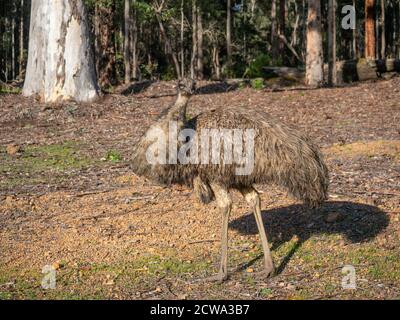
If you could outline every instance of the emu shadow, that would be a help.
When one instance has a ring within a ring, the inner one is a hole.
[[[150,80],[146,80],[144,81],[136,82],[132,84],[121,92],[122,95],[127,95],[138,94],[144,91],[154,83],[155,82]]]
[[[272,250],[275,250],[286,242],[291,240],[293,236],[297,235],[298,241],[277,267],[277,274],[280,274],[285,268],[290,259],[307,239],[316,234],[343,234],[346,240],[355,243],[366,242],[373,239],[388,226],[389,220],[387,214],[376,207],[364,204],[360,204],[351,202],[326,202],[321,209],[311,210],[302,205],[294,205],[263,211],[263,219],[268,238],[272,246]],[[230,227],[237,230],[243,234],[259,234],[253,214],[250,213],[231,222]],[[338,214],[336,221],[330,223],[325,220],[329,214]],[[247,268],[263,256],[259,256],[240,268],[241,270]]]

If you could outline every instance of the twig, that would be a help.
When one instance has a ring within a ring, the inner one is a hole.
[[[194,244],[202,243],[211,242],[216,242],[219,240],[211,239],[206,239],[202,240],[192,241],[188,243],[189,245]]]
[[[148,196],[144,196],[130,197],[126,198],[126,201],[131,201],[142,200],[151,199],[151,200],[155,199],[156,196],[154,195],[150,195]]]
[[[304,64],[304,62],[300,57],[293,47],[287,40],[285,36],[281,34],[278,34],[278,36],[288,48],[299,61]]]
[[[69,197],[82,197],[90,195],[101,194],[111,192],[115,190],[116,189],[108,189],[106,190],[96,191],[88,192],[77,194],[71,194],[67,196]]]

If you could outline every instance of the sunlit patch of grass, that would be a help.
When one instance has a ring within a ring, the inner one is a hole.
[[[79,170],[92,165],[96,162],[80,152],[80,147],[76,142],[69,141],[61,144],[45,145],[40,146],[36,145],[24,146],[20,156],[13,156],[8,154],[3,147],[0,151],[0,172],[6,174],[7,178],[1,180],[0,187],[11,187],[24,184],[33,185],[43,183],[47,183],[49,179],[62,179],[61,174],[73,170]],[[49,175],[44,175],[41,173],[49,173]]]
[[[10,86],[6,87],[0,85],[0,94],[20,94],[22,92],[21,88],[15,87]]]
[[[122,157],[120,153],[114,150],[109,150],[106,155],[104,159],[107,161],[114,162],[118,162],[122,160]]]
[[[117,261],[111,264],[104,263],[96,264],[92,264],[85,262],[71,264],[65,263],[62,269],[56,271],[56,289],[42,289],[41,284],[44,275],[38,270],[21,270],[0,268],[0,298],[6,299],[103,299],[109,296],[111,288],[123,291],[135,290],[139,287],[145,287],[147,283],[154,285],[156,280],[165,276],[180,277],[206,271],[210,268],[210,263],[199,260],[197,261],[186,261],[177,259],[172,256],[167,256],[163,257],[153,254],[145,254],[133,260],[125,261]],[[3,285],[8,283],[12,283],[9,287]]]

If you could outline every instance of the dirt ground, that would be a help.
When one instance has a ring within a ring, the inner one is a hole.
[[[135,175],[130,170],[130,160],[135,143],[143,132],[174,99],[173,83],[150,83],[123,88],[93,104],[62,103],[58,105],[46,106],[17,94],[0,95],[0,299],[9,299],[328,299],[400,299],[400,77],[386,81],[368,82],[342,88],[309,90],[302,88],[279,90],[255,90],[222,83],[204,82],[190,103],[189,113],[193,115],[211,108],[240,107],[266,110],[271,116],[305,131],[321,146],[330,170],[330,200],[321,208],[312,212],[287,196],[285,192],[273,186],[257,186],[262,194],[263,215],[278,274],[271,279],[259,279],[253,275],[262,267],[262,252],[254,219],[246,204],[238,194],[234,194],[234,206],[230,224],[229,262],[230,278],[223,285],[198,281],[216,272],[219,260],[220,217],[214,202],[206,206],[198,203],[190,190],[183,187],[163,188]],[[42,289],[43,268],[50,264],[56,271],[56,289]],[[342,282],[345,276],[341,269],[346,265],[354,266],[356,289],[343,289]]]

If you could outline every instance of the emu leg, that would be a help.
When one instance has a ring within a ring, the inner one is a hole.
[[[229,217],[231,210],[232,205],[232,201],[228,191],[223,187],[212,183],[211,187],[215,195],[217,202],[219,208],[220,208],[222,215],[221,245],[221,258],[220,267],[219,271],[217,275],[206,279],[206,280],[211,281],[216,281],[220,283],[228,278],[227,265],[228,238],[228,227]]]
[[[254,211],[254,214],[259,232],[261,240],[263,250],[264,254],[264,259],[265,269],[259,274],[262,276],[268,277],[273,275],[274,271],[274,266],[269,246],[262,218],[261,211],[261,204],[260,197],[257,191],[253,188],[247,188],[240,190],[244,196],[246,200],[250,205]]]

